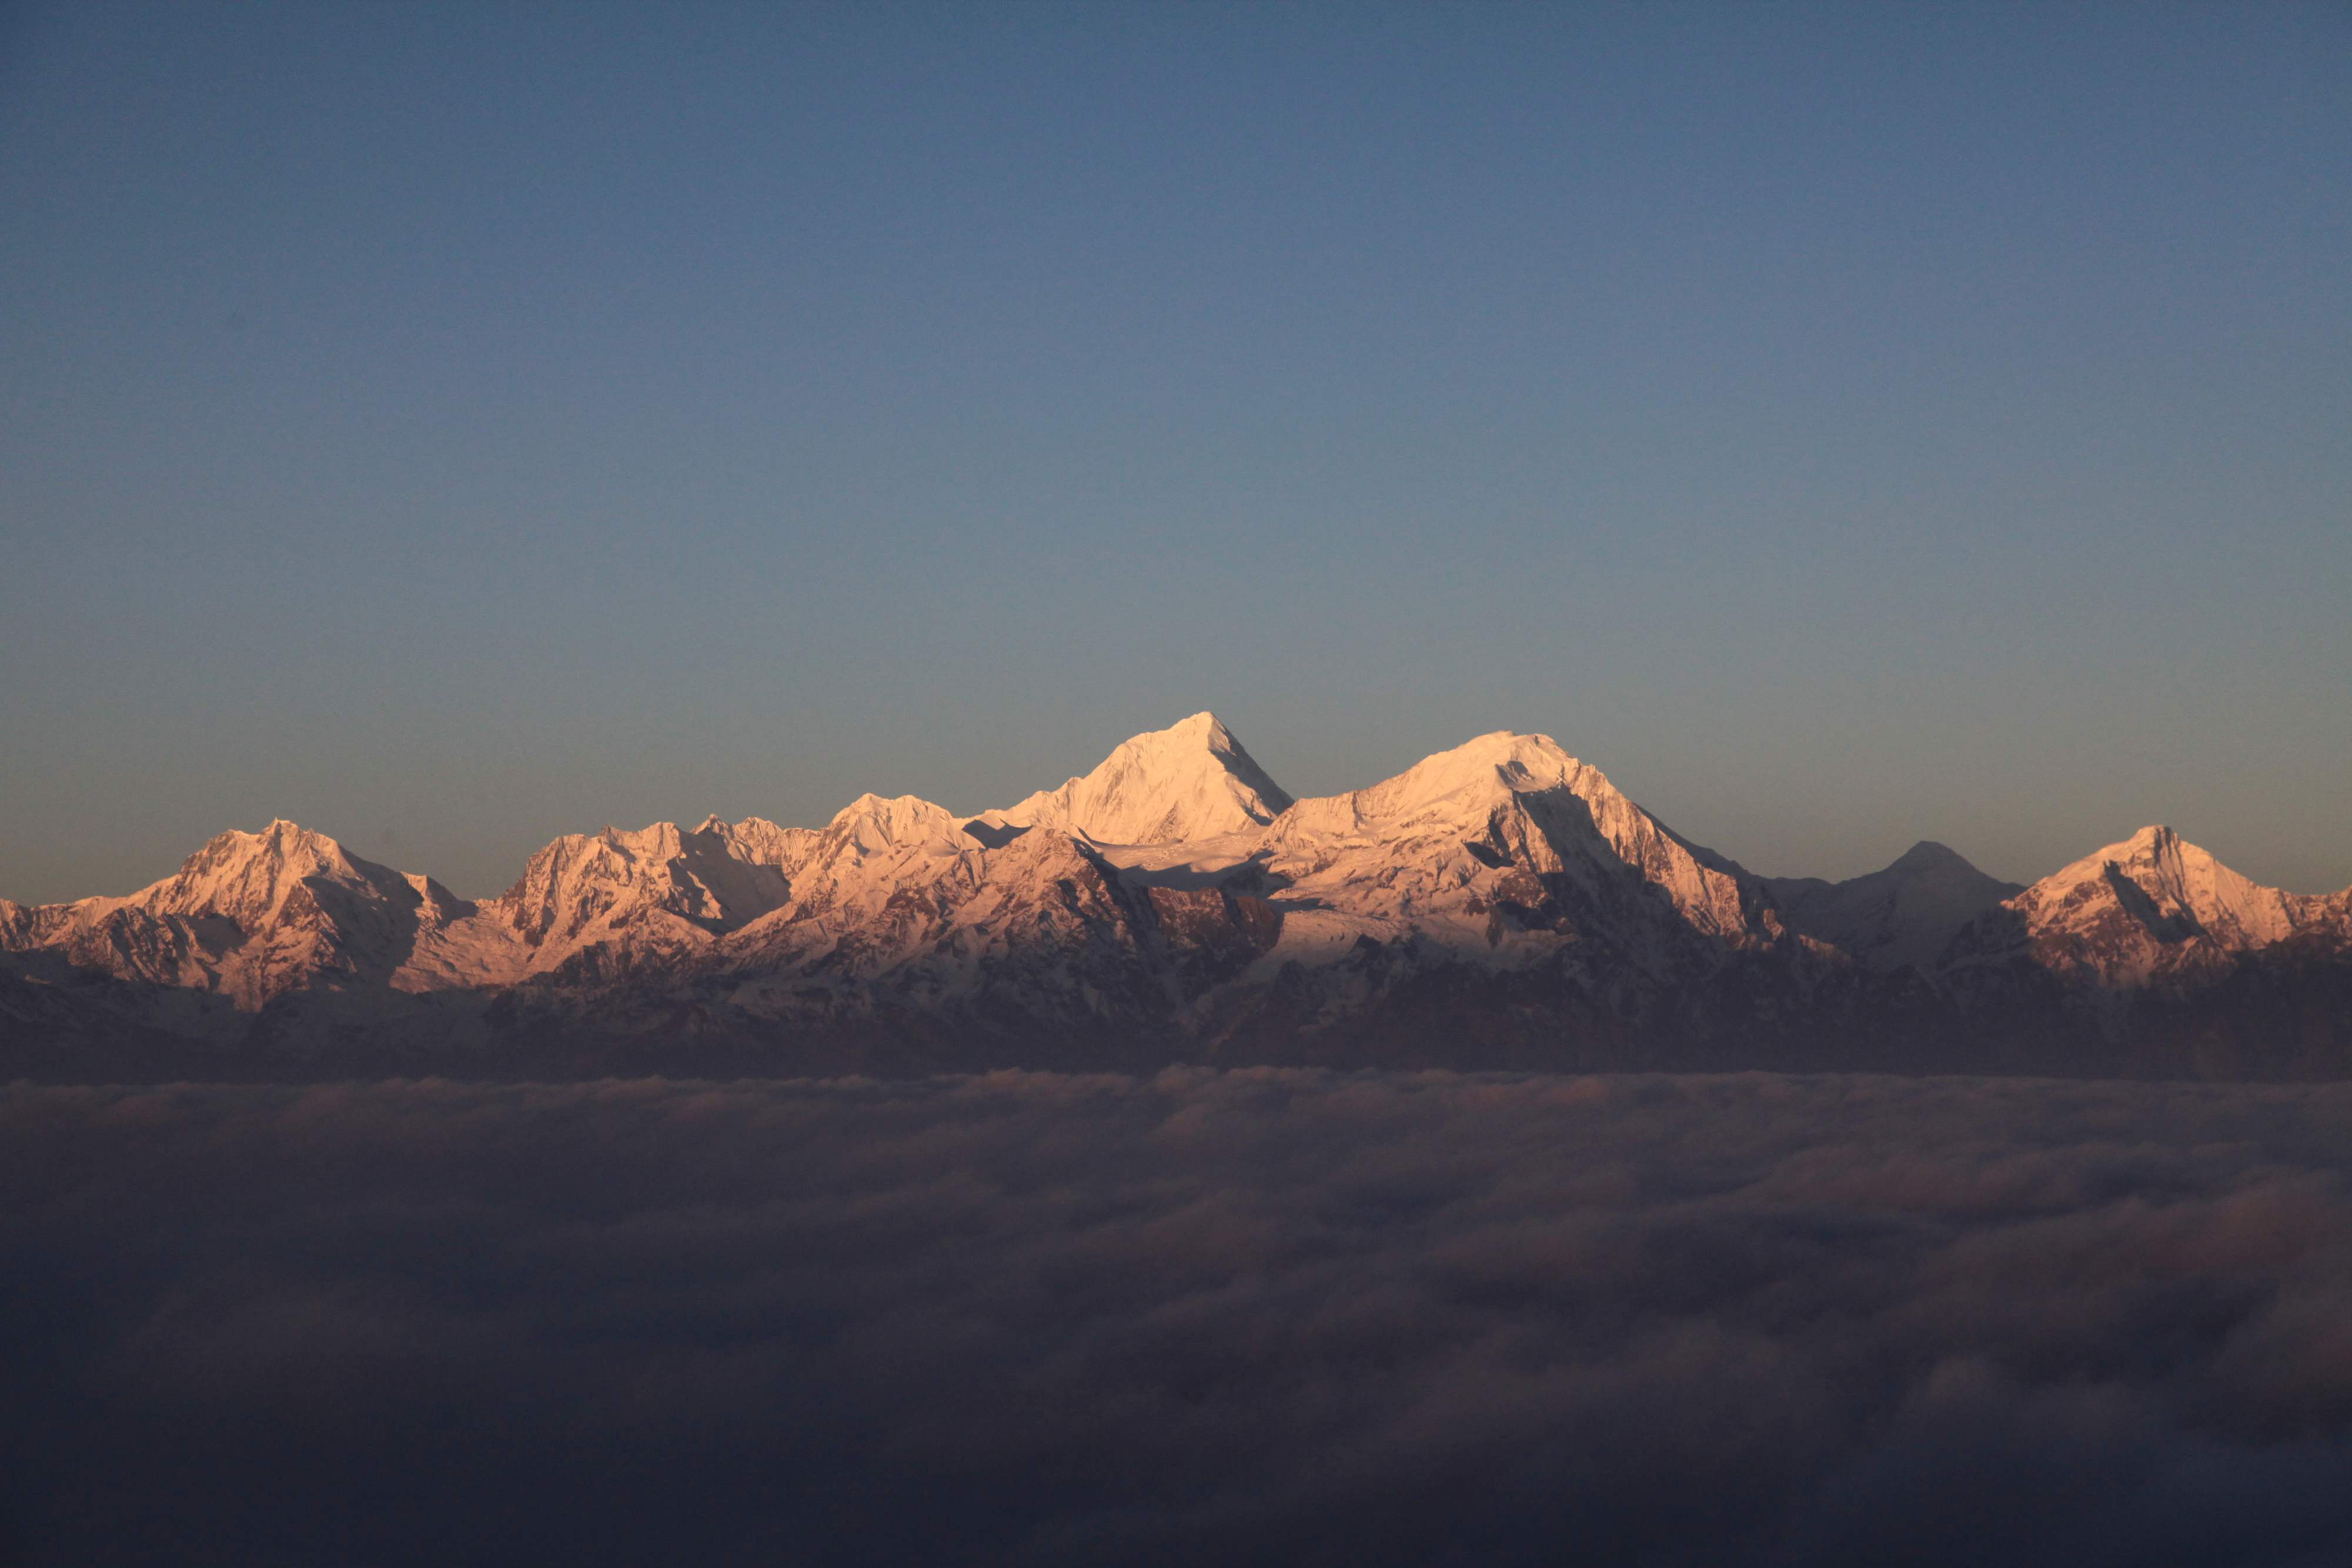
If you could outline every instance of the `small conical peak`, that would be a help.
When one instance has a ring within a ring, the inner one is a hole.
[[[1923,840],[1916,842],[1885,868],[1890,873],[1914,873],[1956,867],[1974,871],[1975,867],[1958,852],[1939,841]]]
[[[724,832],[730,830],[731,825],[717,814],[713,813],[709,815],[692,831],[698,834],[716,831]]]

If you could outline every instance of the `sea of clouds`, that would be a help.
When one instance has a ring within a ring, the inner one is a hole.
[[[0,1562],[291,1563],[776,1562],[1795,1564],[2342,1564],[2352,1547],[2352,1089],[1874,1079],[1360,1075],[1269,1071],[1133,1079],[1015,1074],[933,1082],[0,1089],[0,1243],[10,1324],[0,1350]]]

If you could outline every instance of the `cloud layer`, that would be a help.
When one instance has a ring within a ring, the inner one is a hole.
[[[0,1358],[6,1511],[0,1550],[39,1563],[760,1561],[1793,1563],[2316,1564],[2352,1557],[2352,1090],[1751,1077],[1585,1079],[1197,1071],[1139,1080],[1020,1075],[930,1082],[0,1091],[0,1230],[14,1330]]]

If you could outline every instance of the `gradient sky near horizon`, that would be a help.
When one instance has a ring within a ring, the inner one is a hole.
[[[2020,881],[2161,820],[2261,880],[2312,892],[2352,883],[2352,19],[2343,5],[1513,7],[30,5],[0,11],[0,895],[46,901],[142,884],[218,830],[287,816],[479,895],[555,833],[718,812],[816,823],[866,789],[977,810],[1086,769],[1122,737],[1213,707],[1297,794],[1353,789],[1489,728],[1549,732],[1682,831],[1769,873],[1856,874],[1931,836]]]

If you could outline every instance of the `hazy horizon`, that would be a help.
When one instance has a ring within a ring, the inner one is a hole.
[[[1549,733],[1680,832],[1767,874],[1858,875],[1927,837],[2021,883],[2160,821],[2263,883],[2316,893],[2352,884],[2352,16],[2337,6],[1365,12],[1349,25],[1244,10],[698,9],[26,6],[0,15],[1,582],[0,898],[42,903],[142,886],[221,831],[286,816],[470,896],[496,892],[556,834],[716,814],[815,824],[866,789],[979,810],[1086,771],[1122,737],[1213,708],[1294,794],[1343,792],[1494,728]]]

